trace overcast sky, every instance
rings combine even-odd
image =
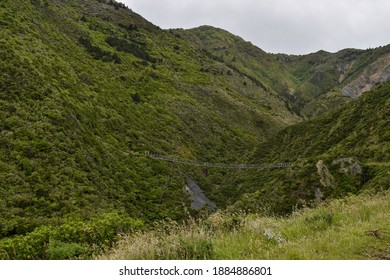
[[[172,28],[190,28],[202,25],[210,25],[222,28],[251,42],[266,51],[274,53],[303,54],[323,50],[334,52],[348,47],[365,49],[390,44],[390,0],[120,0],[131,9],[153,23],[165,29]]]

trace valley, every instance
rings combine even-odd
[[[372,196],[384,207],[390,183],[390,81],[390,45],[367,50],[348,49],[335,53],[322,51],[305,55],[270,54],[239,37],[219,28],[204,26],[189,30],[179,29],[163,30],[122,4],[112,0],[23,0],[19,1],[3,0],[0,6],[0,259],[89,259],[99,256],[116,245],[123,234],[152,234],[160,224],[169,221],[183,225],[195,220],[203,223],[222,215],[229,225],[226,234],[234,234],[235,223],[240,223],[255,215],[255,220],[270,217],[287,219],[297,211],[316,211],[317,206],[353,196],[365,200]],[[191,189],[196,193],[196,199],[205,202],[203,206],[192,207]],[[178,254],[160,258],[199,258],[199,255]],[[372,215],[379,217],[384,231],[390,231],[379,210]],[[243,258],[251,255],[228,255]],[[246,213],[236,219],[236,213]],[[159,258],[159,254],[145,256]]]

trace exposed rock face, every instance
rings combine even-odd
[[[321,201],[324,196],[323,191],[327,193],[327,189],[331,189],[335,190],[338,189],[341,191],[346,190],[349,192],[353,192],[360,183],[360,179],[363,172],[363,167],[356,159],[352,158],[339,158],[331,162],[329,167],[325,164],[323,160],[320,160],[316,163],[317,171],[320,177],[320,182],[323,188],[319,188],[315,189],[314,194],[317,201]],[[332,170],[333,174],[329,171]]]
[[[347,86],[342,89],[342,94],[349,97],[353,98],[357,98],[362,94],[372,89],[380,84],[385,82],[390,79],[390,54],[387,54],[368,66],[360,76],[354,80]]]
[[[191,208],[195,210],[198,210],[202,208],[207,205],[210,209],[211,211],[215,211],[216,209],[216,204],[208,199],[201,189],[197,183],[193,181],[190,177],[186,176],[186,184],[184,188],[185,192],[189,193],[191,200]]]
[[[352,158],[342,158],[333,161],[332,164],[339,164],[340,166],[339,172],[342,173],[353,176],[362,174],[363,173],[363,169],[359,162],[356,160]]]
[[[324,196],[324,195],[321,190],[322,189],[318,188],[315,190],[314,196],[315,194],[316,201],[321,201]]]
[[[328,168],[324,163],[323,160],[319,160],[316,165],[318,173],[320,176],[321,177],[320,182],[324,187],[332,187],[336,185],[337,183],[335,179],[331,173],[330,172]]]

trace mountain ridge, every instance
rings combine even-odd
[[[309,118],[322,113],[338,104],[348,102],[349,97],[355,97],[377,84],[385,82],[389,79],[388,75],[389,69],[386,57],[390,49],[390,45],[373,49],[362,50],[354,49],[346,49],[333,53],[321,51],[305,55],[292,55],[267,53],[241,38],[221,29],[210,26],[203,26],[187,30],[180,29],[172,31],[202,49],[205,49],[217,58],[238,69],[250,77],[261,81],[268,89],[278,93],[292,105],[295,112]],[[371,64],[373,74],[382,71],[381,77],[373,77],[372,80],[366,81],[368,75],[362,72]],[[331,98],[327,98],[330,94]]]

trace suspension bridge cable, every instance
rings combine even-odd
[[[220,163],[200,162],[184,159],[172,157],[152,152],[147,151],[143,154],[147,157],[169,162],[188,165],[195,166],[211,168],[234,169],[262,169],[281,168],[285,168],[293,166],[291,162],[272,163],[250,164],[240,164],[236,163],[232,164]]]

